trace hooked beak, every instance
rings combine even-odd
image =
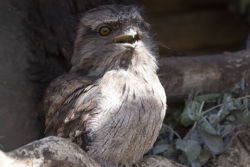
[[[138,32],[131,28],[132,29],[128,29],[130,30],[126,31],[124,35],[120,35],[116,37],[113,38],[113,42],[116,43],[133,44],[138,41],[140,40],[140,34],[139,36]]]

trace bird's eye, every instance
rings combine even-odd
[[[103,26],[99,28],[98,31],[101,36],[108,36],[111,32],[112,31],[110,27],[106,26]]]

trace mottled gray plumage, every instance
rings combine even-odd
[[[72,67],[69,73],[58,78],[52,82],[46,92],[44,99],[44,105],[46,113],[46,135],[56,135],[69,138],[84,147],[88,154],[102,164],[102,166],[128,166],[140,160],[143,156],[153,145],[157,137],[165,115],[166,105],[166,98],[164,90],[157,76],[156,47],[148,33],[149,25],[143,20],[138,9],[134,6],[116,5],[106,5],[91,10],[85,13],[82,17],[78,30],[74,48],[74,53],[71,60]],[[98,34],[100,27],[109,27],[111,31],[105,36]]]

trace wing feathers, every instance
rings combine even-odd
[[[96,86],[94,84],[95,79],[83,77],[78,74],[64,75],[58,78],[53,82],[50,85],[46,92],[44,99],[44,103],[46,114],[46,129],[45,131],[46,135],[58,135],[64,137],[70,137],[72,138],[77,137],[84,132],[84,125],[89,118],[89,114],[96,108],[96,104],[90,98],[86,97],[86,93]]]

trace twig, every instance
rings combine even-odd
[[[229,103],[233,102],[237,100],[241,100],[245,99],[250,98],[250,95],[246,95],[248,96],[245,96],[234,99],[231,100],[218,105],[211,108],[207,110],[202,113],[202,116],[205,115],[210,112],[217,108],[221,107]]]

